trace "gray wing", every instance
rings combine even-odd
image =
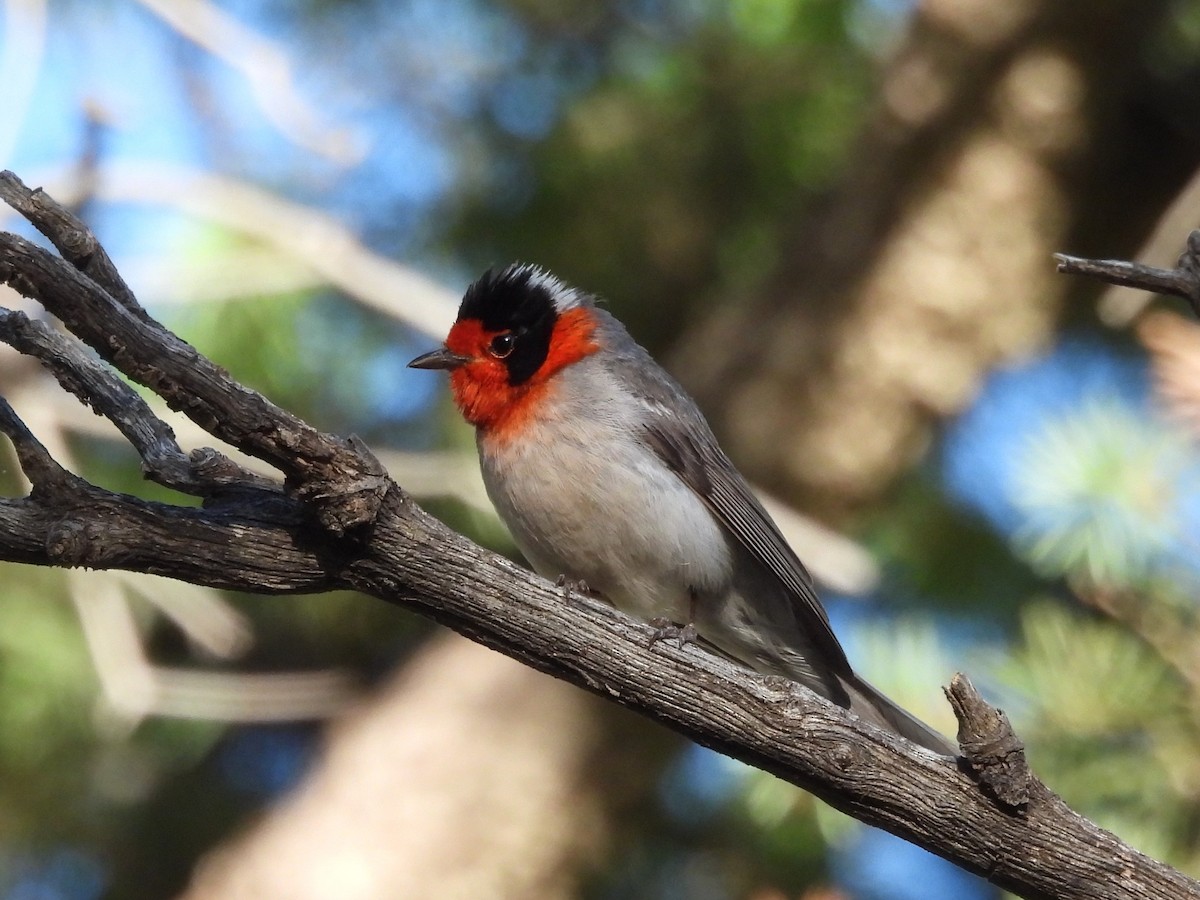
[[[828,617],[815,592],[811,576],[719,445],[693,400],[614,321],[621,332],[611,336],[609,364],[625,385],[631,386],[645,404],[644,441],[695,492],[736,541],[779,580],[795,600],[794,609],[803,632],[825,655],[827,664],[835,670],[850,672],[849,663],[829,624]]]

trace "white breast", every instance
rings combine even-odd
[[[622,402],[615,388],[592,393],[585,409],[577,408],[583,397],[573,394],[567,377],[544,412],[532,426],[527,440],[496,445],[481,436],[479,446],[484,481],[494,505],[533,568],[550,580],[562,575],[585,582],[622,609],[645,618],[660,616],[679,622],[689,621],[690,598],[723,595],[732,577],[732,556],[726,535],[696,494],[664,466],[651,449],[637,440],[637,401]]]

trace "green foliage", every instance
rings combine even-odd
[[[92,712],[97,690],[96,679],[72,607],[61,597],[65,573],[46,570],[30,571],[11,564],[0,564],[0,582],[5,585],[0,611],[0,780],[4,785],[5,802],[0,810],[0,841],[39,833],[69,831],[74,817],[65,812],[86,796],[87,773],[81,758],[95,742]],[[43,815],[46,808],[59,808],[65,814],[51,818]]]
[[[1103,617],[1045,599],[1023,609],[1020,643],[994,670],[1036,770],[1068,803],[1152,855],[1194,871],[1200,870],[1200,835],[1195,814],[1200,778],[1200,670],[1193,662],[1200,641],[1194,592],[1196,568],[1185,560],[1192,546],[1185,505],[1194,486],[1195,446],[1174,429],[1107,398],[1053,419],[1031,440],[1020,468],[1022,479],[1015,499],[1026,520],[1016,546],[1045,576],[1064,579],[1081,601],[1108,616]]]
[[[1195,871],[1200,859],[1200,839],[1193,822],[1197,787],[1200,783],[1200,722],[1196,714],[1195,684],[1187,684],[1167,662],[1136,635],[1120,625],[1045,601],[1027,607],[1022,618],[1022,642],[994,672],[1002,680],[1005,703],[1028,746],[1030,761],[1041,778],[1075,808],[1148,853]]]
[[[1089,584],[1110,587],[1134,587],[1145,585],[1179,541],[1183,524],[1178,497],[1187,490],[1195,464],[1195,449],[1185,436],[1140,416],[1116,400],[1095,400],[1080,410],[1051,422],[1031,440],[1018,466],[1020,477],[1013,500],[1028,519],[1018,542],[1024,554],[1046,575],[1085,579]]]
[[[1147,49],[1146,62],[1151,69],[1165,77],[1187,77],[1200,55],[1200,6],[1190,0],[1174,0],[1169,5],[1168,11]]]
[[[1019,558],[1006,540],[981,519],[951,504],[931,472],[921,469],[902,479],[890,504],[876,512],[864,526],[865,541],[888,576],[888,605],[903,610],[914,602],[933,604],[953,615],[971,616],[986,608],[989,618],[1004,623],[1012,620],[1022,599],[1040,584],[1027,562]]]
[[[610,44],[597,46],[602,74],[597,83],[572,103],[558,128],[535,146],[497,130],[490,137],[498,162],[465,193],[458,233],[470,236],[471,256],[480,266],[513,257],[534,259],[617,302],[620,314],[649,344],[663,343],[677,328],[677,314],[699,296],[740,291],[758,282],[777,261],[782,235],[806,197],[813,197],[844,168],[848,148],[861,123],[872,77],[869,54],[849,29],[860,4],[846,0],[751,0],[728,5],[705,5],[666,39],[652,31],[629,30]]]
[[[798,892],[827,876],[826,846],[838,839],[837,825],[845,823],[846,817],[819,803],[810,795],[763,772],[748,770],[746,790],[736,803],[731,843],[742,851],[731,863],[731,869],[741,874],[744,881],[742,895],[749,894],[767,883],[787,892]]]

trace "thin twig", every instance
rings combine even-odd
[[[20,352],[38,358],[65,389],[101,415],[110,420],[137,451],[142,460],[143,473],[152,480],[165,486],[198,496],[211,496],[228,484],[228,479],[207,479],[199,477],[191,459],[180,448],[170,427],[156,416],[142,397],[109,368],[77,342],[56,331],[43,322],[29,319],[24,313],[0,308],[0,339]],[[277,490],[277,485],[227,461],[243,486],[252,485],[258,489]],[[215,462],[205,461],[210,470]]]
[[[31,191],[11,172],[3,170],[0,174],[0,199],[20,213],[54,244],[64,258],[83,274],[90,278],[124,307],[135,314],[145,316],[133,293],[118,272],[107,253],[87,226],[71,211],[51,198],[39,188]]]
[[[1197,224],[1197,211],[1200,207],[1200,170],[1197,170],[1173,200],[1164,214],[1160,216],[1151,235],[1138,249],[1135,258],[1150,264],[1166,263],[1175,254],[1179,235],[1186,233]],[[1104,292],[1098,300],[1097,310],[1100,320],[1110,327],[1118,328],[1125,327],[1139,317],[1153,298],[1116,284]]]
[[[12,443],[22,471],[35,488],[59,489],[70,485],[75,476],[63,469],[18,416],[6,399],[0,396],[0,432],[6,435]]]
[[[390,484],[384,469],[361,442],[326,434],[233,380],[227,373],[138,308],[117,301],[97,283],[57,257],[13,234],[0,233],[0,278],[62,319],[66,327],[124,374],[151,389],[211,433],[286,473],[291,490],[312,502],[323,526],[337,536],[370,525]],[[11,173],[0,181],[6,193],[34,194]],[[74,229],[78,223],[65,216],[48,217],[49,225]],[[55,202],[42,195],[38,205],[41,209]]]
[[[1188,237],[1186,248],[1175,269],[1167,269],[1119,260],[1096,260],[1055,253],[1059,273],[1085,275],[1111,283],[1183,298],[1187,300],[1196,314],[1200,317],[1200,230],[1194,230]]]

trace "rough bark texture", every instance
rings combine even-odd
[[[977,741],[986,752],[958,761],[937,757],[873,728],[786,679],[759,676],[695,647],[650,642],[653,628],[590,598],[569,594],[469,542],[423,512],[386,476],[359,442],[322,434],[234,381],[143,313],[103,267],[83,271],[11,234],[0,234],[0,279],[36,299],[117,369],[157,391],[202,426],[288,474],[285,490],[251,479],[239,484],[228,466],[216,465],[217,478],[207,479],[213,456],[183,460],[160,429],[147,429],[164,440],[180,486],[207,498],[203,509],[180,509],[101,491],[61,469],[5,402],[0,404],[0,428],[12,441],[33,488],[29,497],[0,501],[0,558],[33,564],[127,568],[248,591],[283,593],[348,587],[413,609],[515,659],[644,714],[678,732],[812,791],[835,807],[912,841],[1020,895],[1032,898],[1195,898],[1200,885],[1126,845],[1069,809],[1009,752],[993,753],[994,741]],[[7,173],[0,178],[0,195],[25,212],[60,246],[83,226]],[[991,710],[960,682],[955,706],[966,738],[995,730]],[[77,394],[91,401],[88,368],[74,353],[56,352],[47,364],[72,371]],[[1021,785],[1017,798],[995,799],[995,782]],[[1000,780],[987,774],[996,764],[1006,767]],[[93,244],[87,261],[104,251]]]
[[[926,449],[936,422],[968,404],[985,373],[1001,361],[1035,351],[1051,337],[1065,290],[1046,262],[1085,217],[1088,196],[1114,193],[1113,179],[1088,188],[1117,139],[1109,133],[1137,80],[1131,77],[1144,36],[1164,7],[1160,2],[1067,0],[926,0],[918,5],[906,37],[884,71],[879,108],[856,146],[848,178],[784,245],[780,267],[747,304],[730,304],[680,347],[678,366],[733,457],[760,481],[818,516],[835,519],[870,505]],[[1092,217],[1127,223],[1128,214]]]

